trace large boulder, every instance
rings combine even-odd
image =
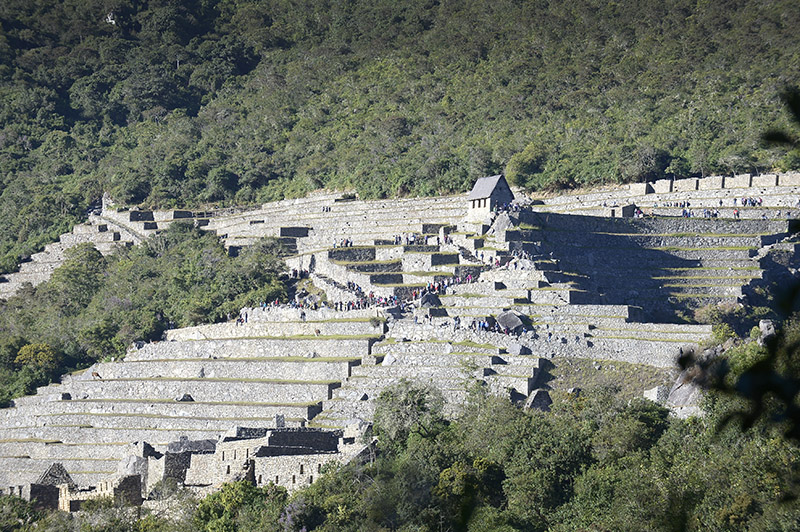
[[[774,322],[771,320],[760,320],[759,325],[760,333],[761,333],[757,343],[761,346],[763,346],[768,342],[773,339],[776,335],[776,330]]]
[[[531,350],[526,346],[522,345],[523,344],[516,342],[512,342],[514,343],[509,344],[507,348],[508,353],[512,355],[526,355],[531,354]]]
[[[503,328],[513,332],[522,327],[523,323],[521,319],[519,314],[513,311],[507,311],[498,315],[496,319],[497,323]]]
[[[684,370],[670,390],[666,400],[665,405],[673,411],[677,417],[684,418],[696,415],[700,415],[703,411],[698,407],[703,395],[703,390],[692,378],[688,370]]]
[[[436,294],[432,293],[427,293],[422,295],[420,299],[420,307],[424,308],[441,307],[442,305],[440,300]]]
[[[669,398],[670,388],[663,386],[657,386],[655,387],[644,391],[643,396],[647,399],[660,404],[665,404]]]
[[[510,217],[508,213],[500,213],[495,219],[488,233],[490,235],[498,235],[503,233],[514,226],[514,220]]]
[[[550,397],[549,392],[543,389],[538,389],[531,392],[531,393],[525,401],[524,408],[537,409],[543,411],[549,411],[552,400]]]

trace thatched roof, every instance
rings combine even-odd
[[[73,487],[76,486],[72,478],[62,464],[58,462],[55,462],[40,476],[36,483],[42,485],[57,486],[61,484],[67,484]]]

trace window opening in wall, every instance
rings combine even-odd
[[[226,469],[226,474],[230,474],[230,465],[228,465]]]
[[[321,465],[323,464],[319,463],[317,465],[317,472],[320,473],[321,471]]]
[[[278,485],[279,483],[279,478],[277,475],[275,478],[275,484]]]
[[[300,464],[300,473],[301,475],[304,474],[304,468],[303,464]]]
[[[258,480],[258,484],[261,485],[262,483],[262,475],[259,475]]]
[[[313,482],[313,476],[312,474],[309,478],[309,484],[312,484]]]
[[[237,452],[238,451],[234,450],[233,460],[236,460],[237,456]]]
[[[294,474],[292,477],[292,482],[293,484],[296,483],[296,477]]]
[[[225,461],[225,451],[222,451],[222,461]]]
[[[246,449],[246,458],[249,458],[249,449],[250,448]]]

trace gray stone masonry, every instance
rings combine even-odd
[[[165,376],[189,379],[197,378],[220,379],[236,379],[246,375],[252,378],[266,378],[307,381],[324,381],[348,376],[352,366],[360,363],[360,357],[345,361],[327,361],[321,357],[309,357],[298,361],[275,359],[245,359],[233,358],[194,360],[136,361],[127,361],[123,364],[108,363],[97,366],[97,372],[105,379],[123,379],[148,377],[153,378]]]
[[[128,361],[146,360],[199,359],[232,358],[287,357],[301,357],[313,359],[319,357],[348,357],[357,358],[369,353],[370,339],[320,337],[311,339],[281,338],[233,338],[226,339],[172,341],[143,344],[141,348],[132,347],[125,356]]]
[[[312,418],[317,409],[316,403],[308,403],[294,404],[271,401],[267,398],[251,397],[249,402],[235,403],[218,401],[192,402],[177,402],[173,399],[162,401],[156,401],[146,397],[136,399],[122,398],[117,400],[83,399],[69,400],[56,403],[46,402],[39,404],[29,404],[24,407],[10,410],[23,410],[13,417],[3,416],[4,427],[21,426],[31,426],[37,416],[55,417],[60,413],[70,413],[131,416],[162,418],[165,424],[175,424],[175,416],[208,419],[269,419],[278,414],[286,414],[286,418],[305,419]],[[74,440],[60,440],[68,444]]]
[[[220,439],[233,427],[274,427],[278,418],[289,427],[304,425],[344,427],[355,418],[369,419],[381,390],[403,378],[432,383],[443,390],[451,415],[462,409],[475,385],[520,404],[537,402],[545,360],[558,357],[587,358],[673,367],[678,354],[711,336],[709,326],[647,322],[700,304],[737,300],[760,283],[770,282],[775,263],[767,252],[785,248],[796,258],[794,247],[783,240],[794,228],[787,220],[665,218],[645,219],[572,216],[543,211],[590,212],[622,207],[632,200],[646,204],[688,199],[699,207],[721,200],[731,210],[733,196],[760,196],[775,213],[800,192],[800,176],[739,177],[612,188],[572,198],[546,200],[541,212],[494,216],[482,223],[463,223],[468,204],[463,197],[347,202],[337,193],[266,204],[258,209],[209,213],[122,211],[109,208],[47,247],[0,284],[0,297],[17,289],[25,279],[35,284],[48,278],[68,247],[86,240],[106,253],[121,245],[138,243],[176,220],[190,220],[225,239],[228,245],[246,245],[263,236],[281,237],[297,254],[287,260],[287,268],[310,269],[313,282],[326,291],[329,301],[351,301],[354,294],[341,288],[349,281],[377,294],[409,296],[413,287],[472,270],[478,282],[450,287],[440,298],[442,306],[401,316],[380,309],[346,312],[286,308],[242,308],[243,326],[230,322],[167,331],[164,341],[132,346],[123,361],[99,364],[15,401],[15,407],[0,410],[0,486],[33,483],[52,462],[60,460],[79,485],[97,484],[122,473],[144,474],[145,489],[167,473],[166,459],[131,451],[132,442],[147,441],[157,453],[183,436],[191,440]],[[245,458],[196,454],[182,467],[188,482],[212,486],[228,479],[249,478],[260,486],[274,480],[290,489],[312,482],[334,454],[311,457],[293,454],[301,447],[287,440],[284,455],[252,457],[249,444],[230,441],[228,450],[245,451]],[[509,308],[523,314],[525,332],[519,336],[469,330],[472,319],[494,316]],[[396,235],[420,235],[416,246],[388,245]],[[476,253],[505,265],[494,269],[476,262]],[[513,261],[513,252],[529,253],[531,260]],[[332,248],[343,239],[351,239],[356,246]],[[447,232],[454,242],[442,242]]]
[[[144,397],[157,400],[174,400],[188,393],[196,401],[248,402],[256,398],[262,398],[272,402],[283,403],[302,403],[329,397],[333,385],[329,381],[315,382],[268,380],[258,380],[249,375],[233,379],[212,379],[208,378],[178,379],[165,378],[120,380],[102,379],[81,382],[79,386],[65,386],[65,391],[77,399],[114,399],[128,397]]]
[[[170,330],[165,333],[167,341],[224,339],[229,338],[258,338],[281,337],[307,337],[350,336],[380,336],[382,332],[382,325],[374,326],[368,320],[362,321],[338,321],[332,320],[315,322],[275,322],[267,323],[256,321],[240,325],[233,323],[223,323]]]

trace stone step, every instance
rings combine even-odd
[[[330,230],[341,227],[362,230],[377,227],[394,225],[401,226],[404,220],[409,225],[419,225],[419,231],[435,223],[446,225],[453,219],[461,218],[466,213],[466,209],[457,198],[450,199],[434,207],[425,203],[425,198],[415,198],[416,206],[399,201],[390,207],[385,204],[379,205],[374,202],[360,202],[347,206],[343,204],[330,204],[330,212],[311,210],[306,207],[270,207],[252,211],[248,213],[236,216],[209,218],[214,229],[229,230],[234,227],[249,226],[252,220],[258,225],[286,226],[286,219],[291,219],[294,225],[309,227],[324,227]],[[434,218],[438,218],[439,222],[429,222]]]
[[[463,353],[490,354],[489,355],[497,354],[498,349],[493,346],[475,344],[471,342],[421,341],[387,341],[373,345],[373,354],[379,355],[384,355],[389,353],[398,354],[449,354],[454,352]]]
[[[764,271],[757,271],[756,275],[752,275],[744,277],[737,275],[724,276],[720,275],[716,276],[712,275],[666,276],[661,276],[653,278],[661,286],[665,288],[677,288],[697,286],[719,286],[740,287],[749,283],[754,279],[761,279]]]
[[[75,246],[79,244],[86,243],[115,242],[122,240],[119,232],[115,231],[105,231],[107,232],[83,233],[68,233],[60,235],[59,241],[66,246]]]
[[[41,475],[54,461],[46,458],[45,459],[18,457],[0,456],[3,463],[3,471],[2,475],[8,480],[13,482],[13,476],[16,474],[25,473]],[[111,458],[107,459],[95,459],[88,457],[61,458],[61,462],[67,471],[86,472],[95,472],[99,474],[113,475],[117,469],[119,460]],[[0,486],[5,485],[0,482]]]
[[[507,370],[496,371],[492,368],[507,368],[506,366],[476,367],[469,365],[460,366],[440,365],[409,365],[400,362],[387,366],[381,365],[362,368],[360,372],[348,380],[348,387],[355,386],[358,391],[362,389],[358,379],[365,378],[382,383],[404,379],[414,380],[432,383],[449,388],[467,387],[476,379],[481,380],[492,379],[497,389],[512,388],[519,393],[527,395],[533,387],[533,381],[531,368],[524,369],[519,366],[513,366],[522,373],[515,373]],[[341,390],[346,393],[347,387]]]
[[[4,429],[4,436],[14,439],[25,438],[31,438],[72,442],[77,443],[107,443],[144,441],[156,445],[165,446],[170,442],[179,440],[183,436],[193,439],[217,439],[223,435],[225,431],[193,430],[172,430],[168,428],[159,429],[141,428],[136,429],[112,427],[96,428],[72,425],[50,425],[45,427],[29,427]]]
[[[466,366],[482,367],[505,363],[506,354],[491,354],[472,353],[454,352],[449,354],[433,353],[393,354],[395,360],[394,364],[409,366],[436,366],[440,365],[459,368]],[[355,374],[364,374],[370,371],[371,366],[365,365],[358,368],[353,368]]]
[[[166,331],[165,336],[167,341],[243,338],[257,338],[292,337],[298,339],[305,339],[319,337],[322,341],[326,337],[334,337],[338,339],[344,337],[375,337],[383,335],[383,323],[375,325],[368,320],[358,321],[331,320],[316,322],[281,322],[267,323],[256,321],[245,323],[241,325],[231,322],[198,326]]]
[[[321,400],[296,403],[291,403],[265,400],[260,397],[251,397],[251,401],[243,402],[208,401],[178,402],[173,399],[165,400],[140,396],[134,399],[78,399],[55,401],[44,401],[41,396],[38,403],[27,405],[23,408],[0,409],[4,426],[18,426],[22,424],[29,424],[29,416],[46,415],[61,413],[94,413],[105,414],[109,413],[151,415],[161,417],[180,416],[184,417],[249,418],[271,418],[280,414],[293,419],[311,419],[318,413]]]
[[[710,335],[710,330],[702,332],[689,330],[677,331],[655,331],[645,326],[640,328],[595,328],[591,330],[589,334],[593,341],[602,338],[629,338],[649,340],[658,340],[675,341],[687,343],[693,343],[698,341],[698,338],[702,338]]]
[[[112,242],[100,242],[95,244],[95,248],[104,256],[109,255],[116,253],[122,249],[128,248],[134,245],[134,241],[125,240],[120,241]]]
[[[726,258],[713,255],[707,255],[701,258],[687,259],[664,253],[658,256],[639,255],[633,262],[630,256],[610,254],[600,257],[588,252],[560,257],[559,265],[567,271],[588,271],[595,274],[604,269],[608,271],[615,268],[633,272],[657,272],[667,270],[692,270],[708,268],[726,269],[757,268],[758,264],[749,255],[736,258]]]
[[[64,262],[60,261],[45,261],[34,261],[24,262],[20,264],[19,273],[40,273],[45,272],[50,274]]]
[[[78,224],[73,227],[72,232],[74,234],[90,234],[103,233],[108,231],[108,227],[107,224],[95,223],[84,223],[82,224]]]
[[[133,361],[101,364],[94,369],[105,379],[157,377],[188,378],[211,378],[233,379],[242,377],[255,378],[290,379],[306,381],[316,381],[342,379],[349,375],[350,367],[360,363],[360,358],[354,358],[341,361],[322,358],[306,358],[296,361],[277,357],[268,359],[227,358],[223,359],[176,359]]]
[[[136,445],[131,443],[94,444],[90,443],[73,444],[53,443],[46,443],[27,439],[15,441],[0,441],[0,456],[27,456],[35,460],[58,462],[89,454],[94,459],[108,459],[119,460],[122,456],[136,453]]]
[[[474,378],[480,368],[471,364],[459,363],[446,355],[441,355],[435,364],[409,364],[403,356],[398,357],[389,365],[383,363],[378,365],[364,366],[357,369],[351,377],[355,378],[366,377],[398,377],[435,376],[439,375],[446,379],[454,377],[461,378],[467,377]],[[350,382],[349,378],[346,383]]]
[[[189,379],[152,378],[154,379],[99,379],[76,382],[72,384],[63,385],[61,393],[69,393],[75,399],[112,399],[134,397],[147,397],[165,400],[176,400],[188,393],[196,401],[246,402],[256,397],[263,401],[271,401],[281,403],[291,403],[308,402],[328,398],[332,390],[340,385],[336,381],[284,381],[280,380]]]
[[[53,270],[42,270],[44,271],[22,272],[18,272],[10,274],[6,274],[5,276],[7,280],[6,285],[16,284],[15,290],[25,283],[29,283],[34,286],[36,286],[49,280]]]
[[[592,232],[586,235],[585,240],[572,240],[576,245],[617,251],[638,250],[659,250],[664,248],[681,247],[697,248],[734,247],[762,247],[769,238],[761,235],[743,234],[688,234],[684,233],[668,234],[647,234]]]
[[[176,430],[192,430],[225,431],[234,426],[272,426],[275,422],[274,416],[260,417],[250,417],[242,416],[221,418],[215,417],[161,416],[149,414],[130,413],[126,414],[116,413],[62,413],[37,416],[33,421],[36,426],[46,426],[52,424],[101,428],[115,427],[126,429],[159,429],[168,428]]]
[[[160,360],[176,358],[185,359],[191,358],[208,359],[278,357],[299,357],[311,359],[333,357],[361,357],[367,355],[374,340],[369,339],[326,337],[316,337],[307,339],[285,338],[242,338],[172,341],[143,344],[140,349],[132,348],[126,354],[125,361],[150,360]]]

